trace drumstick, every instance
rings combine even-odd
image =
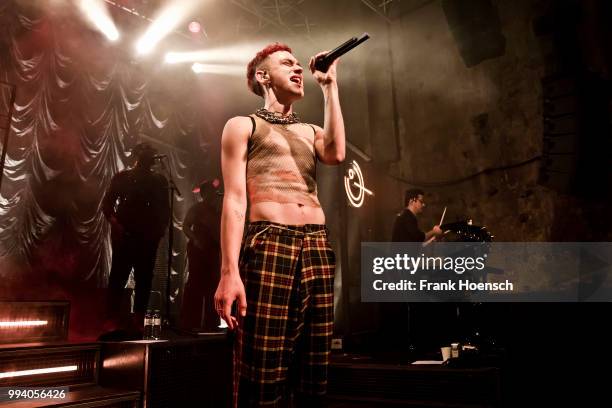
[[[427,246],[432,242],[434,241],[436,237],[434,236],[431,237],[431,238],[424,242],[423,241],[422,247],[426,247]]]
[[[443,215],[442,213],[441,219],[439,225],[442,225],[443,223],[443,222],[445,215],[447,207],[445,206],[444,210],[443,211]]]
[[[437,237],[433,236],[432,237],[423,243],[422,246],[424,247],[428,245],[435,240],[435,238]],[[447,207],[445,206],[439,225],[442,225],[445,215]]]

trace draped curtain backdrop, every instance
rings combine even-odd
[[[169,167],[183,196],[174,201],[174,266],[177,276],[182,276],[185,244],[180,228],[184,213],[195,199],[191,191],[198,176],[193,170],[199,159],[192,146],[198,146],[198,104],[189,92],[193,79],[185,71],[175,72],[162,68],[157,60],[134,61],[132,43],[109,44],[101,35],[87,27],[78,13],[71,8],[39,9],[29,5],[44,2],[25,2],[14,0],[2,0],[0,4],[0,80],[17,85],[17,94],[12,121],[0,201],[0,289],[0,297],[13,298],[43,290],[46,298],[54,298],[51,289],[80,291],[85,287],[97,288],[106,286],[111,258],[109,227],[100,209],[102,196],[114,174],[134,163],[129,150],[140,141],[148,141],[169,157]],[[9,89],[1,88],[0,112],[8,112]],[[125,26],[133,25],[132,17],[118,15],[117,20]]]

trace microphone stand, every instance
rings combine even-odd
[[[174,235],[173,231],[174,227],[173,225],[174,213],[174,197],[175,193],[179,197],[183,197],[180,191],[177,187],[172,176],[171,167],[165,163],[163,159],[167,156],[163,156],[159,157],[162,169],[163,169],[168,180],[168,184],[170,213],[170,220],[168,230],[168,241],[167,264],[166,291],[166,301],[164,321],[164,326],[168,327],[171,326],[170,310],[171,300],[171,279],[173,252],[173,239]]]
[[[176,185],[172,176],[171,167],[163,161],[168,157],[164,155],[160,155],[157,159],[159,159],[163,170],[168,180],[168,186],[170,202],[170,220],[168,234],[168,243],[166,289],[166,304],[163,325],[166,329],[166,333],[172,332],[176,335],[188,335],[192,337],[197,337],[197,334],[195,334],[190,331],[182,329],[172,324],[171,323],[170,311],[171,299],[171,278],[172,268],[174,227],[173,225],[174,193],[179,197],[183,196]]]

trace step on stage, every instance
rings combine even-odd
[[[103,387],[98,383],[99,375],[101,345],[97,343],[73,343],[65,341],[55,342],[17,343],[0,345],[0,388],[2,392],[0,407],[5,408],[64,407],[87,408],[102,407],[111,408],[138,408],[141,398],[141,393],[133,389]],[[30,397],[10,400],[8,390],[23,389],[19,387],[26,387],[31,390],[44,390],[48,393],[51,388],[61,388],[66,391],[58,398],[34,399]]]
[[[232,382],[231,344],[225,333],[211,334],[188,338],[180,338],[169,340],[147,341],[108,342],[102,344],[102,365],[100,375],[100,383],[106,387],[139,390],[142,394],[143,408],[180,407],[184,406],[225,408],[231,406]]]
[[[185,407],[190,406],[223,408],[231,406],[232,378],[231,342],[226,333],[192,333],[175,338],[168,332],[169,340],[149,341],[99,342],[68,342],[68,325],[70,310],[68,302],[0,302],[0,408],[70,407],[77,408],[120,408]],[[63,390],[60,398],[33,399],[35,390],[45,390],[47,397],[50,389]],[[26,398],[10,399],[10,391],[28,389]]]

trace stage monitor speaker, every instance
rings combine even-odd
[[[102,346],[102,365],[100,373],[100,385],[119,389],[140,390],[143,396],[143,408],[192,407],[216,407],[221,408],[230,407],[232,402],[232,343],[224,333],[202,335],[196,338],[186,338],[163,341],[105,342]]]
[[[490,0],[473,0],[467,1],[443,0],[442,5],[450,30],[454,38],[462,58],[467,67],[472,67],[485,60],[495,58],[505,54],[506,40],[501,31],[501,22],[496,8]]]

